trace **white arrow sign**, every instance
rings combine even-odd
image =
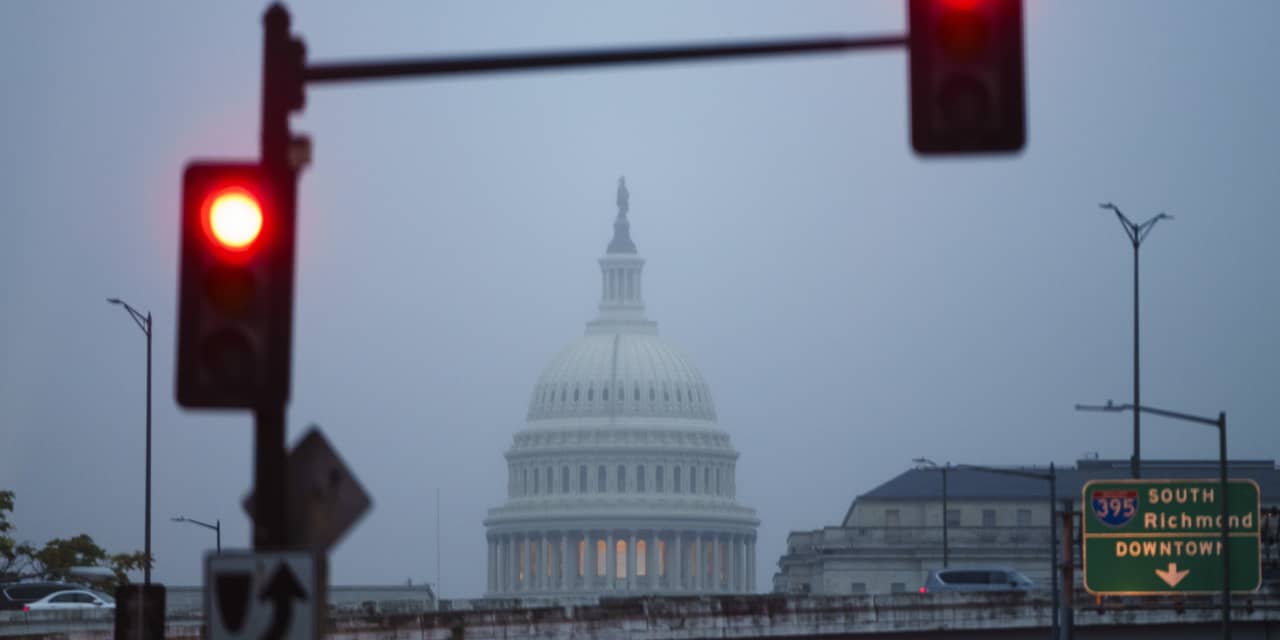
[[[1170,588],[1174,587],[1188,575],[1190,570],[1186,569],[1179,571],[1176,563],[1170,563],[1165,571],[1156,568],[1155,572]]]

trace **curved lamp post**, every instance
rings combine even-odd
[[[1230,604],[1230,542],[1229,535],[1228,486],[1225,412],[1220,412],[1215,419],[1139,405],[1115,404],[1109,399],[1105,405],[1075,405],[1077,411],[1099,411],[1112,412],[1133,411],[1135,417],[1142,412],[1215,427],[1219,430],[1219,472],[1220,492],[1223,497],[1221,507],[1221,531],[1223,572],[1222,585],[1222,637],[1227,640],[1231,639]]]
[[[215,520],[215,524],[211,524],[182,516],[172,517],[170,521],[177,522],[187,522],[193,524],[215,531],[216,539],[216,551],[220,556],[220,520]]]
[[[145,556],[144,571],[144,585],[150,585],[152,557],[151,548],[151,368],[152,319],[150,312],[143,314],[118,298],[107,298],[108,303],[122,306],[146,336],[146,353],[147,357],[146,376],[146,427],[145,484],[144,552]]]

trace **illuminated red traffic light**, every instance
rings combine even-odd
[[[245,251],[258,239],[262,231],[263,223],[262,207],[257,198],[247,189],[241,186],[232,186],[217,191],[208,198],[209,204],[202,211],[202,225],[207,229],[209,237],[225,249],[232,251]]]
[[[181,271],[179,289],[177,401],[186,407],[255,407],[282,402],[287,394],[287,377],[281,375],[282,345],[289,337],[280,330],[290,320],[291,274],[286,251],[291,218],[281,207],[268,174],[258,163],[191,163],[184,174]]]
[[[1017,151],[1025,145],[1025,90],[1023,54],[1022,0],[908,0],[910,56],[911,135],[913,147],[921,154]]]

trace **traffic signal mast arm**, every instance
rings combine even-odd
[[[692,44],[652,47],[633,47],[484,55],[476,56],[453,56],[359,62],[324,62],[307,65],[304,72],[305,81],[311,83],[442,75],[626,64],[652,63],[828,52],[907,46],[906,35],[862,36],[837,36],[761,41],[743,41],[718,44]]]

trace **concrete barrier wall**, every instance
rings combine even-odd
[[[351,609],[332,607],[327,637],[336,640],[433,639],[538,637],[542,638],[661,639],[855,636],[869,638],[902,638],[904,634],[928,633],[931,638],[1045,638],[1051,611],[1050,600],[1039,594],[903,594],[895,595],[824,597],[773,595],[603,599],[597,604],[521,606],[517,601],[445,601],[437,612],[410,611],[396,601]],[[1220,613],[1209,598],[1114,598],[1097,607],[1092,601],[1075,609],[1076,638],[1105,640],[1124,638],[1194,638],[1215,636]],[[105,640],[112,637],[112,619],[108,611],[0,613],[0,636],[19,638]],[[1237,599],[1232,610],[1236,640],[1280,637],[1280,597],[1266,595]],[[167,638],[199,638],[202,620],[198,617],[169,617],[166,629]]]

